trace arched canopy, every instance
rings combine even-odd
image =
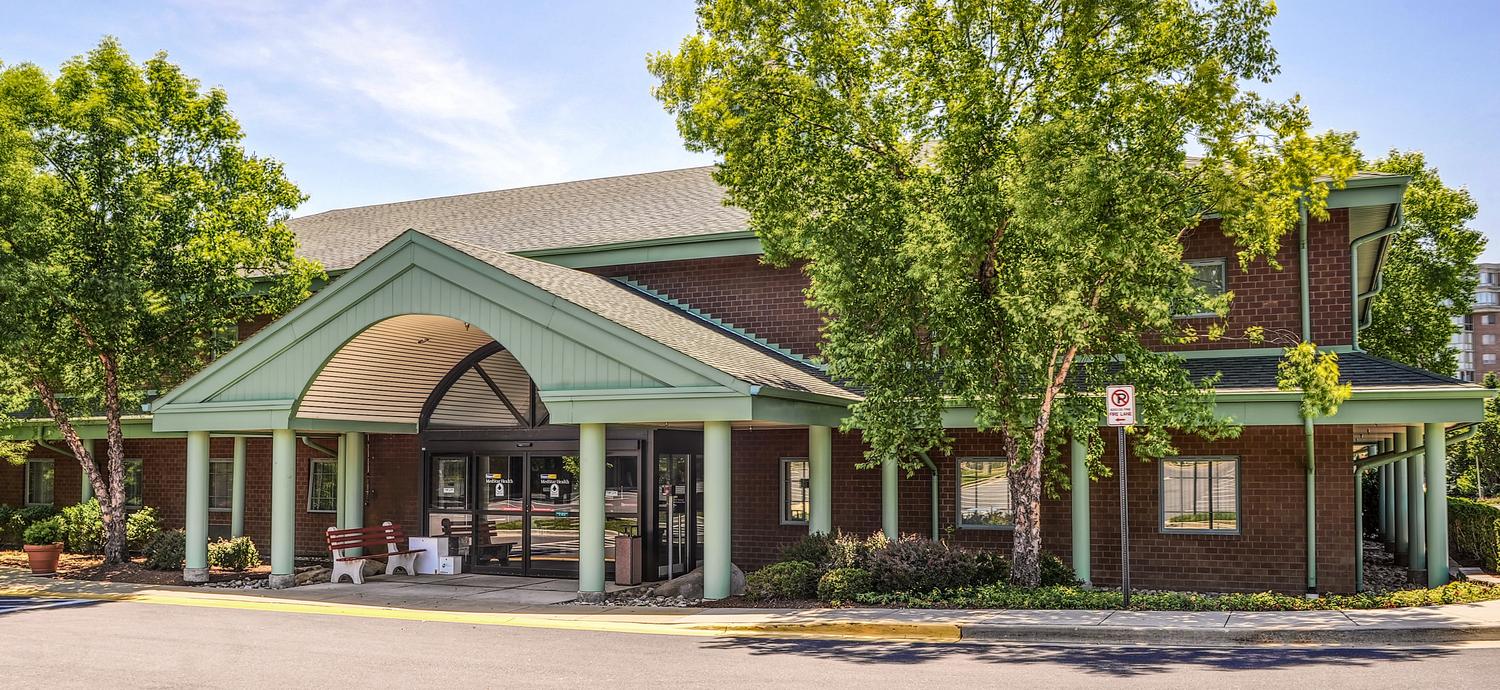
[[[432,389],[465,357],[493,341],[506,355],[493,363],[498,371],[512,365],[528,375],[554,423],[756,420],[790,423],[836,424],[856,395],[829,382],[814,371],[597,276],[408,231],[304,303],[154,403],[154,428],[161,431],[209,430],[230,431],[284,428],[407,432],[416,431]],[[465,373],[454,385],[462,393],[476,388]]]

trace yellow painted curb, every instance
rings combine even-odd
[[[951,624],[895,622],[841,622],[837,621],[730,623],[694,623],[689,621],[662,623],[609,620],[603,615],[596,618],[565,617],[543,614],[511,613],[493,613],[408,609],[211,593],[147,591],[128,593],[96,592],[60,592],[41,587],[0,587],[0,596],[74,599],[290,613],[343,616],[380,619],[586,631],[707,637],[810,637],[828,639],[868,639],[949,642],[960,640],[959,626]]]

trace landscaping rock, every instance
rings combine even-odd
[[[295,584],[298,586],[329,581],[330,569],[322,566],[312,566],[304,568],[298,568],[294,576]]]
[[[702,599],[703,593],[703,574],[701,566],[686,574],[678,577],[656,587],[655,591],[658,596],[673,597],[682,597],[690,599]],[[744,593],[745,583],[745,575],[738,567],[731,564],[731,595],[738,595]]]

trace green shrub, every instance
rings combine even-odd
[[[218,539],[208,545],[208,561],[210,566],[218,568],[236,571],[243,571],[261,565],[261,560],[255,546],[249,537],[243,536],[231,539]]]
[[[160,532],[150,543],[145,551],[147,568],[162,570],[177,570],[183,567],[185,559],[185,530],[169,530]]]
[[[126,528],[128,549],[133,552],[144,552],[149,545],[161,531],[159,521],[156,510],[152,507],[146,506],[128,515]]]
[[[1373,609],[1500,600],[1500,587],[1458,580],[1440,588],[1343,595],[1329,595],[1315,599],[1270,592],[1209,595],[1177,592],[1139,592],[1132,595],[1132,610],[1179,611],[1281,611]],[[1068,610],[1085,609],[1119,609],[1124,605],[1121,592],[1113,590],[1094,590],[1065,586],[1017,588],[1004,583],[984,587],[959,589],[943,592],[866,593],[855,596],[855,601],[862,604],[922,608],[984,608]]]
[[[35,523],[55,516],[58,512],[51,506],[29,506],[13,508],[6,506],[0,506],[0,543],[14,545],[22,543],[25,529]]]
[[[837,568],[828,571],[817,582],[817,594],[819,599],[828,602],[845,602],[854,601],[857,596],[872,591],[873,580],[869,572],[860,568]]]
[[[771,564],[749,574],[746,579],[746,596],[753,599],[767,600],[790,599],[811,599],[816,597],[820,573],[816,565],[805,561],[785,561]]]
[[[782,562],[795,561],[805,561],[813,564],[821,569],[826,569],[830,561],[830,552],[840,535],[820,533],[807,535],[797,542],[784,548],[780,555],[778,561]]]
[[[1454,545],[1460,553],[1479,562],[1483,567],[1491,571],[1500,570],[1500,508],[1459,497],[1449,497],[1448,502],[1449,531]]]
[[[74,553],[101,553],[104,540],[104,530],[101,510],[97,499],[92,498],[88,501],[63,508],[60,515],[63,525],[64,535],[68,550]]]
[[[27,545],[47,545],[65,541],[64,534],[64,527],[60,517],[56,516],[30,524],[24,531],[24,540]]]
[[[1076,575],[1075,571],[1059,557],[1050,553],[1042,552],[1040,562],[1040,585],[1045,587],[1054,586],[1065,586],[1069,587],[1081,584]]]
[[[844,568],[865,568],[868,564],[870,555],[873,551],[884,548],[891,543],[882,532],[877,531],[867,538],[862,538],[855,534],[838,533],[829,544],[827,565],[829,569]]]
[[[881,540],[883,545],[870,549],[864,567],[872,577],[874,592],[923,592],[989,584],[1002,580],[1009,571],[998,556],[990,555],[981,556],[980,552],[950,546],[946,543],[910,536],[905,536],[895,541]]]

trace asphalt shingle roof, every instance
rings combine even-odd
[[[322,262],[327,270],[346,270],[408,229],[449,238],[493,251],[520,252],[716,234],[748,229],[745,211],[723,205],[724,191],[711,179],[712,166],[700,167],[333,210],[290,220],[287,225],[298,235],[302,255]]]
[[[1462,381],[1363,353],[1353,352],[1338,355],[1341,381],[1345,383],[1352,383],[1356,390],[1391,388],[1412,388],[1458,386],[1473,386]],[[1278,356],[1246,356],[1242,357],[1218,357],[1185,359],[1185,366],[1193,377],[1200,380],[1217,372],[1223,375],[1216,386],[1216,390],[1276,390]]]
[[[608,279],[588,273],[477,246],[442,235],[433,235],[435,239],[569,302],[750,384],[856,400],[857,394],[830,381],[814,368],[797,363],[762,345],[714,327]]]

